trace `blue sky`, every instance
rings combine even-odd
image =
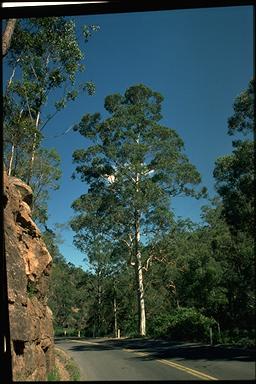
[[[162,112],[163,116],[161,123],[176,130],[184,141],[186,154],[202,175],[202,184],[208,188],[210,195],[214,196],[214,181],[212,175],[215,159],[232,151],[232,137],[227,135],[227,118],[233,114],[232,106],[235,97],[246,87],[253,74],[253,10],[251,6],[231,7],[119,14],[80,16],[74,18],[79,29],[84,24],[95,24],[100,26],[100,31],[96,32],[85,46],[85,58],[86,70],[80,78],[81,81],[93,80],[96,85],[96,95],[92,97],[83,95],[59,114],[46,128],[44,146],[56,148],[62,159],[62,176],[60,189],[51,193],[49,226],[59,223],[66,223],[72,216],[71,203],[86,191],[86,186],[78,180],[70,180],[75,167],[72,163],[72,152],[87,145],[85,139],[77,133],[71,130],[65,135],[56,138],[52,137],[79,122],[84,113],[101,112],[104,117],[104,98],[111,93],[122,93],[131,85],[142,83],[159,92],[164,96]],[[173,201],[173,208],[177,216],[189,217],[194,221],[200,221],[200,207],[208,201],[178,198]],[[71,230],[66,229],[62,231],[64,243],[59,247],[65,258],[76,265],[86,265],[83,261],[84,256],[72,244],[73,234]]]

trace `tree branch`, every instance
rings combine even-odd
[[[57,110],[50,116],[49,116],[45,122],[46,123],[43,123],[42,127],[40,129],[41,132],[49,122],[49,121],[53,119],[59,111]]]
[[[32,123],[34,123],[34,120],[31,113],[31,109],[29,103],[27,93],[25,89],[25,95],[26,103],[28,110],[30,118]]]
[[[2,57],[5,57],[8,52],[11,43],[11,39],[15,28],[16,20],[17,19],[9,19],[7,22],[2,38]]]
[[[6,96],[8,93],[9,89],[11,85],[16,72],[17,65],[20,60],[20,58],[18,58],[15,63],[12,73],[9,80],[8,81],[6,88]]]

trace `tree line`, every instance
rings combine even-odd
[[[255,334],[254,323],[255,295],[254,287],[254,174],[253,170],[254,150],[252,135],[253,123],[253,81],[248,88],[235,99],[233,116],[228,120],[228,134],[235,137],[232,153],[216,159],[214,173],[216,196],[203,206],[201,214],[202,224],[194,223],[189,219],[177,219],[171,208],[172,198],[178,195],[188,195],[197,198],[208,195],[205,188],[198,188],[201,177],[184,153],[182,140],[174,130],[160,125],[162,96],[142,84],[130,87],[123,96],[115,94],[105,98],[105,107],[111,116],[102,120],[99,114],[85,115],[74,129],[93,143],[86,148],[75,151],[73,157],[76,168],[74,177],[78,176],[89,185],[88,192],[76,199],[72,205],[75,215],[70,224],[75,233],[74,244],[84,252],[91,266],[90,272],[86,272],[62,261],[56,263],[53,278],[56,284],[55,274],[62,270],[61,262],[72,274],[72,278],[73,296],[65,295],[66,301],[69,296],[73,307],[67,312],[72,318],[58,323],[58,329],[78,330],[87,336],[117,335],[118,328],[125,336],[165,336],[181,340],[209,340],[211,330],[215,342],[238,343],[252,346]]]
[[[47,227],[49,190],[58,188],[60,177],[60,158],[55,149],[44,148],[42,144],[46,125],[70,102],[75,101],[81,92],[94,93],[95,87],[91,81],[81,84],[77,82],[77,74],[84,70],[82,49],[78,40],[75,22],[69,18],[52,17],[40,19],[23,19],[7,24],[5,29],[12,28],[10,41],[5,39],[4,54],[8,62],[9,76],[4,94],[4,162],[8,175],[19,177],[32,186],[34,193],[32,212],[34,220],[43,228],[43,235],[54,260],[48,300],[53,311],[56,333],[77,332],[89,336],[117,335],[119,329],[125,336],[165,336],[181,339],[207,340],[210,328],[218,341],[251,343],[255,330],[253,325],[255,302],[253,257],[254,219],[254,175],[253,171],[254,149],[252,136],[254,112],[254,81],[235,99],[233,116],[228,120],[228,134],[233,137],[233,152],[215,160],[214,173],[216,196],[209,200],[206,188],[202,187],[200,174],[185,153],[183,140],[175,130],[161,124],[161,107],[164,97],[143,84],[132,85],[123,93],[106,96],[104,106],[108,116],[103,119],[99,113],[87,114],[72,129],[91,143],[73,152],[73,160],[76,167],[73,176],[88,184],[88,191],[73,202],[74,217],[69,224],[75,233],[74,244],[83,252],[91,267],[87,272],[65,261],[59,251],[55,234]],[[202,210],[202,224],[193,223],[190,219],[177,219],[172,208],[172,201],[177,195],[208,199]],[[82,28],[85,44],[98,27],[93,25]],[[51,105],[52,109],[46,106],[48,100],[56,100]]]
[[[77,79],[78,74],[84,72],[84,49],[81,43],[87,43],[93,32],[99,28],[93,25],[82,27],[83,40],[78,40],[78,31],[74,21],[70,18],[62,17],[45,17],[47,18],[11,19],[6,22],[3,35],[2,54],[5,58],[7,80],[3,94],[3,111],[4,165],[8,175],[21,178],[32,187],[34,194],[32,212],[34,220],[43,225],[47,222],[48,214],[47,202],[49,197],[49,190],[58,188],[61,176],[60,163],[60,157],[55,148],[47,148],[43,146],[43,140],[46,136],[45,129],[48,125],[65,107],[69,103],[76,100],[80,93],[86,92],[90,95],[94,95],[95,85],[91,80],[80,84]]]

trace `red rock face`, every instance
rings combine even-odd
[[[18,178],[10,177],[4,174],[4,226],[7,270],[9,311],[13,377],[13,381],[43,381],[47,379],[47,373],[54,368],[52,312],[47,305],[47,294],[48,282],[52,259],[43,241],[39,230],[31,218],[32,189]]]

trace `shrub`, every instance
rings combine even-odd
[[[204,316],[200,312],[193,308],[181,308],[177,310],[170,314],[159,315],[154,319],[149,328],[149,332],[152,336],[157,337],[166,337],[170,338],[174,340],[201,341],[209,340],[209,329],[217,324],[215,320],[211,318]]]
[[[221,337],[223,345],[224,344],[235,345],[243,347],[251,348],[255,348],[256,340],[256,338],[255,329],[249,330],[247,330],[235,328],[236,329],[227,330],[223,331]]]
[[[172,315],[168,314],[163,314],[155,317],[150,321],[149,319],[148,324],[148,334],[149,334],[154,337],[159,337],[166,336],[167,334],[168,328],[171,321]]]
[[[209,330],[216,322],[212,319],[205,316],[196,310],[192,308],[185,308],[176,312],[173,317],[171,324],[169,325],[168,332],[169,336],[175,339],[176,338],[183,340],[209,340]]]
[[[138,325],[137,316],[132,318],[130,317],[126,318],[122,323],[121,332],[121,336],[125,336],[124,335],[131,338],[139,336],[138,335]]]
[[[64,331],[63,328],[59,327],[54,327],[54,333],[55,337],[62,336],[64,335]]]

